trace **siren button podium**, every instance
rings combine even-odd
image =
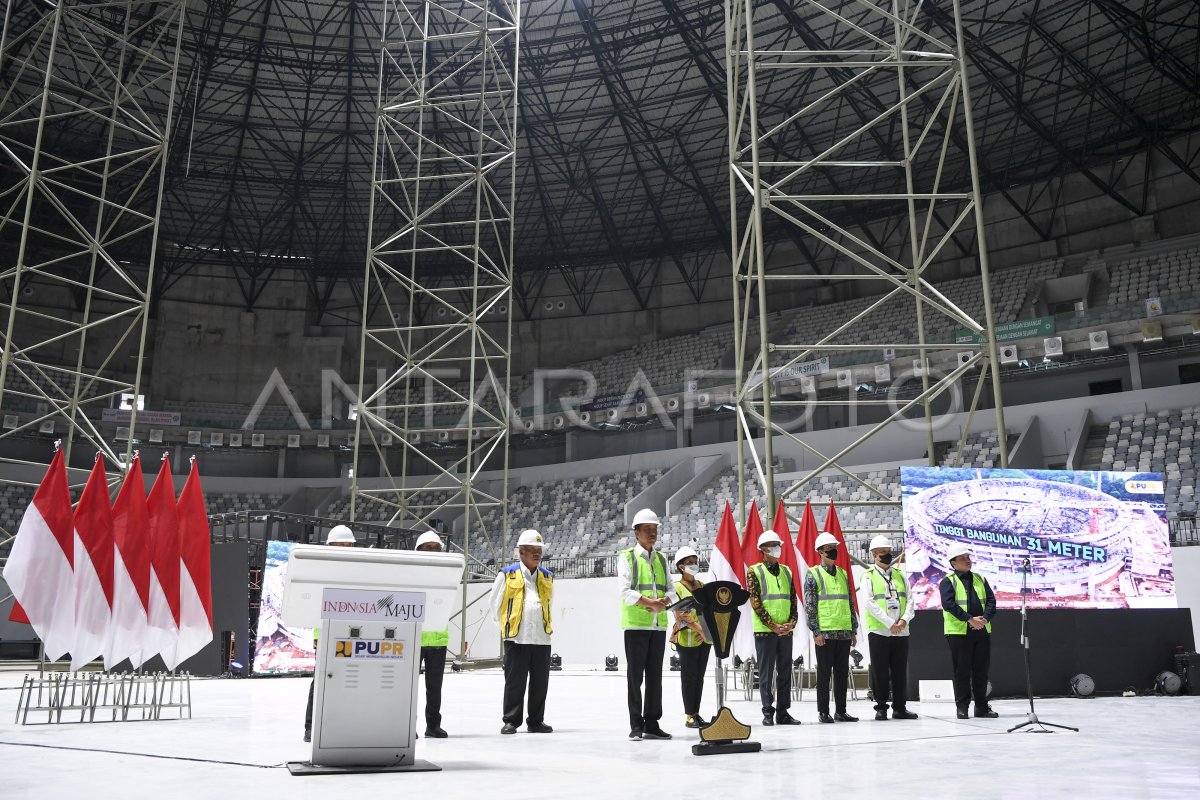
[[[415,720],[421,629],[445,629],[452,612],[464,565],[462,554],[299,546],[291,550],[283,601],[283,622],[290,627],[321,627],[317,651],[311,761],[287,764],[293,775],[388,771],[433,771],[441,768],[416,758]]]

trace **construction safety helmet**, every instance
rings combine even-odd
[[[520,534],[517,543],[517,547],[530,546],[541,548],[545,548],[545,543],[542,536],[537,530],[531,529],[527,529]]]
[[[431,543],[437,543],[439,551],[444,549],[441,537],[434,531],[427,531],[419,536],[416,541],[414,549],[419,551],[423,545]]]
[[[829,545],[838,545],[838,540],[831,533],[825,532],[819,535],[815,541],[814,545],[814,549],[818,551],[823,547]]]
[[[347,543],[352,544],[356,543],[355,535],[349,527],[345,525],[335,525],[328,533],[326,539],[326,545],[339,544]]]
[[[642,509],[636,513],[633,519],[631,527],[635,529],[642,524],[649,524],[660,525],[661,521],[657,514],[652,509]]]

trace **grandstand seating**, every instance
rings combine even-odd
[[[205,498],[209,515],[244,511],[276,510],[282,505],[286,498],[284,494],[260,493],[224,493],[222,494],[207,494]]]
[[[1187,293],[1200,292],[1200,246],[1160,254],[1133,258],[1109,265],[1109,285],[1106,304],[1112,306],[1141,302],[1146,299]]]
[[[1107,470],[1160,472],[1164,474],[1168,519],[1178,519],[1181,513],[1195,515],[1197,508],[1197,472],[1192,453],[1200,412],[1200,405],[1181,409],[1124,415],[1109,422],[1104,446],[1099,463],[1092,466]]]

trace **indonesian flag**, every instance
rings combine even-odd
[[[833,501],[830,501],[829,510],[825,522],[824,531],[833,535],[838,540],[838,556],[834,563],[846,571],[851,587],[850,595],[855,611],[859,610],[857,593],[854,589],[854,578],[849,553],[836,512]]]
[[[806,500],[805,506],[795,541],[795,547],[799,563],[804,565],[805,571],[818,563],[820,559],[816,553],[815,542],[819,532],[812,509],[810,501]]]
[[[178,663],[181,560],[177,508],[169,462],[164,458],[158,475],[146,502],[149,521],[150,559],[151,566],[147,642],[144,657],[160,654],[167,669],[174,670]]]
[[[72,571],[74,540],[71,505],[62,451],[58,450],[24,514],[3,573],[5,580],[43,644],[46,658],[55,662],[74,646],[75,592]]]
[[[180,583],[180,620],[177,659],[180,663],[198,652],[212,640],[211,580],[210,575],[210,548],[211,536],[197,464],[193,457],[190,472],[179,498],[177,508],[181,560]]]
[[[772,524],[772,530],[782,539],[780,562],[790,569],[797,598],[797,606],[798,616],[795,631],[793,635],[795,642],[806,646],[808,630],[806,623],[802,602],[803,594],[803,574],[800,569],[796,552],[788,526],[784,503],[782,498],[778,503]]]
[[[112,514],[109,499],[106,474],[101,456],[97,455],[94,467],[75,510],[74,521],[75,642],[71,650],[71,670],[78,670],[104,653],[108,642],[113,593],[113,575],[114,553]]]
[[[711,555],[709,572],[713,581],[730,581],[746,587],[745,568],[735,522],[730,505],[727,501],[720,524],[714,550]],[[741,617],[736,631],[732,650],[733,654],[743,659],[747,659],[754,655],[752,620],[752,610],[747,602],[741,609]]]
[[[147,628],[151,578],[149,528],[144,479],[139,458],[135,453],[112,509],[114,549],[113,603],[109,638],[104,655],[105,668],[111,670],[127,658],[135,670],[154,653],[147,651]]]
[[[30,624],[28,617],[25,613],[19,602],[14,601],[14,602],[10,610],[9,621],[20,624]]]
[[[759,537],[764,531],[759,512],[757,508],[756,501],[752,501],[742,540],[742,551],[744,564],[747,569],[752,566],[762,561],[762,555],[757,543]]]

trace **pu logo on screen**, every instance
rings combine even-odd
[[[1162,481],[1142,480],[1129,480],[1125,482],[1125,490],[1131,494],[1143,494],[1160,495],[1164,494],[1164,484]]]
[[[335,658],[378,659],[402,659],[404,651],[404,642],[393,640],[373,640],[358,639],[354,640],[337,640],[335,648]]]

